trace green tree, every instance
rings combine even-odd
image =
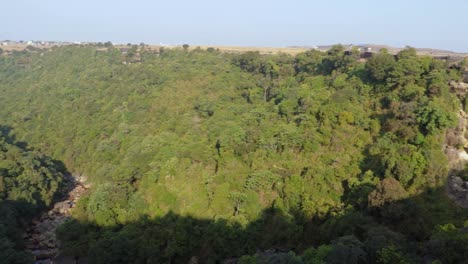
[[[393,55],[389,54],[386,49],[382,49],[380,52],[369,58],[366,64],[366,68],[369,73],[371,80],[382,83],[389,77],[389,72],[396,66],[396,62]]]
[[[384,205],[387,203],[394,202],[408,197],[408,194],[398,181],[393,178],[386,178],[381,180],[377,186],[376,190],[370,193],[368,198],[370,207],[376,207]]]

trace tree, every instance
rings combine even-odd
[[[377,207],[387,204],[385,203],[394,202],[405,198],[409,195],[407,193],[401,185],[400,182],[393,178],[385,178],[378,183],[376,190],[370,193],[368,199],[370,207]]]
[[[454,224],[449,223],[438,227],[435,233],[431,238],[429,245],[430,252],[439,260],[443,263],[462,263],[466,261],[468,257],[468,233],[462,228],[457,228]]]
[[[182,46],[184,50],[188,50],[189,46],[188,44],[183,44]]]
[[[90,257],[90,262],[121,262],[187,263],[192,256],[199,256],[199,263],[213,263],[271,248],[302,249],[333,241],[333,255],[327,247],[310,254],[313,261],[326,261],[329,256],[331,262],[377,262],[380,250],[383,262],[399,261],[399,254],[418,257],[423,253],[434,226],[442,222],[460,222],[465,216],[435,187],[443,185],[449,168],[443,149],[445,131],[460,102],[447,86],[449,70],[457,80],[457,71],[435,62],[432,58],[401,54],[399,60],[383,55],[368,65],[357,59],[357,52],[335,47],[327,53],[312,51],[296,56],[277,54],[208,52],[200,49],[161,49],[160,53],[133,48],[127,54],[144,57],[139,64],[123,65],[121,52],[117,48],[97,49],[96,45],[55,47],[42,56],[36,52],[16,52],[0,57],[0,122],[15,127],[14,136],[29,143],[27,149],[41,150],[63,161],[70,170],[88,175],[93,186],[80,201],[73,215],[84,227],[70,225],[61,230],[64,247]],[[0,174],[1,208],[12,201],[24,200],[41,208],[50,204],[61,177],[51,170],[54,166],[26,150],[0,144]],[[0,238],[6,222],[18,235],[16,223],[23,223],[32,210],[21,204],[21,218],[4,218],[12,214],[0,212]],[[390,232],[370,232],[376,225],[403,236],[409,241],[387,238],[396,235]],[[9,248],[21,249],[19,244],[8,244],[3,253]],[[275,259],[288,259],[282,252]]]
[[[234,57],[232,62],[243,70],[252,73],[259,73],[261,63],[262,63],[260,54],[258,51],[252,52],[254,51],[250,51],[243,53],[240,55]]]
[[[407,259],[397,247],[393,245],[390,245],[390,246],[383,248],[378,252],[378,256],[377,263],[382,264],[408,264],[410,263]]]
[[[317,73],[318,69],[319,66],[322,61],[322,54],[320,51],[316,50],[312,50],[302,53],[298,54],[295,58],[294,65],[295,65],[295,69],[297,74],[302,73],[314,74]]]
[[[408,46],[406,48],[402,50],[397,54],[397,58],[398,60],[407,59],[416,59],[417,57],[417,52],[415,48]]]
[[[454,114],[444,110],[441,106],[439,106],[437,102],[433,101],[429,101],[429,102],[421,106],[417,111],[417,120],[424,132],[429,133],[433,133],[439,130],[444,129],[448,127],[454,126],[456,123],[456,118]]]
[[[357,264],[366,263],[367,255],[364,249],[364,244],[355,237],[353,236],[347,236],[336,239],[332,244],[332,248],[329,254],[326,259],[326,263],[344,263]]]
[[[366,68],[368,72],[371,79],[375,82],[383,82],[389,77],[389,73],[396,64],[396,62],[393,55],[389,54],[384,48],[378,53],[371,57],[366,63]]]
[[[323,60],[320,66],[320,70],[323,74],[327,75],[331,74],[334,70],[337,70],[343,68],[344,64],[344,60],[345,52],[344,47],[341,45],[334,45],[327,51],[327,55]]]

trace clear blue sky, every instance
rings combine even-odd
[[[0,2],[1,10],[0,39],[27,40],[110,41],[118,43],[152,43],[204,45],[277,46],[334,44],[365,44],[365,43],[437,48],[468,52],[468,0],[323,0],[319,1],[293,0],[286,1],[242,0],[231,1],[197,0],[192,1],[180,0],[171,1],[145,0],[5,0]]]

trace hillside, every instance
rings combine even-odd
[[[294,263],[419,263],[426,259],[448,263],[461,263],[468,258],[467,210],[457,207],[444,193],[450,165],[443,149],[447,129],[457,127],[459,107],[466,108],[465,93],[454,93],[448,83],[461,81],[466,60],[456,67],[429,56],[418,56],[415,49],[404,49],[395,56],[384,51],[363,62],[357,52],[346,52],[343,46],[334,46],[326,52],[312,50],[293,55],[282,53],[274,54],[221,52],[214,49],[155,49],[134,46],[124,51],[112,46],[81,45],[57,47],[45,50],[35,48],[16,51],[0,57],[0,124],[11,128],[11,134],[19,141],[27,142],[31,148],[62,162],[71,173],[87,177],[92,186],[73,209],[71,219],[58,229],[62,255],[99,263],[214,263],[231,260],[239,263],[284,262]],[[467,177],[462,169],[457,175]]]
[[[9,134],[9,128],[4,126],[0,126],[0,263],[29,263],[33,262],[33,258],[29,253],[24,251],[24,246],[22,234],[29,222],[43,210],[52,205],[54,200],[62,194],[65,190],[63,182],[64,173],[65,173],[63,165],[36,151],[29,149],[25,143],[18,141]]]

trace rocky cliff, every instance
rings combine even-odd
[[[468,135],[467,131],[468,123],[468,117],[464,110],[464,108],[461,104],[458,116],[458,124],[457,128],[449,129],[446,134],[446,140],[444,148],[449,161],[450,171],[447,181],[446,190],[449,197],[455,201],[457,205],[464,208],[468,208],[468,171],[467,167],[468,163]],[[457,94],[461,101],[466,100],[466,96],[468,89],[468,83],[462,83],[452,82],[451,85],[453,91]]]

